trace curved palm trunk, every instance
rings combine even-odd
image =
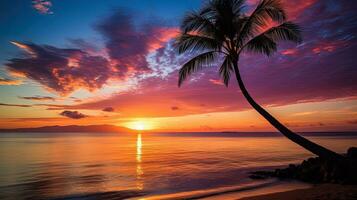
[[[238,84],[244,96],[253,108],[265,118],[265,119],[285,136],[294,142],[298,144],[316,155],[326,159],[340,160],[344,157],[342,156],[317,144],[312,142],[301,136],[293,132],[286,127],[282,124],[270,114],[254,101],[254,100],[250,95],[245,86],[241,78],[240,73],[238,67],[238,62],[233,62],[235,74],[238,82]]]

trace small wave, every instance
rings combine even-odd
[[[160,195],[148,197],[143,198],[143,199],[148,200],[171,200],[192,199],[200,199],[205,198],[232,193],[242,192],[245,191],[258,189],[272,186],[280,182],[274,178],[273,180],[256,182],[244,184],[239,186],[233,186],[206,190],[202,190],[185,192],[176,193],[172,194]]]
[[[139,197],[145,195],[146,193],[140,191],[128,190],[125,190],[121,191],[117,191],[103,192],[86,194],[82,194],[66,196],[50,199],[53,200],[94,200],[99,199],[114,200],[129,199],[127,198]]]

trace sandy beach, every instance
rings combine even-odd
[[[256,196],[248,197],[241,198],[241,200],[267,200],[265,199],[274,200],[287,200],[285,199],[294,200],[317,200],[315,199],[322,200],[352,200],[357,199],[357,185],[348,185],[326,184],[321,185],[317,185],[310,188],[291,190],[293,191],[288,191],[268,194]]]

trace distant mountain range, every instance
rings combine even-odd
[[[0,133],[36,133],[67,133],[71,132],[86,133],[137,133],[138,131],[124,127],[117,126],[113,125],[89,125],[85,126],[73,125],[67,126],[48,126],[32,128],[27,128],[5,129],[0,129]],[[172,135],[172,133],[175,133],[176,136],[193,136],[216,137],[281,137],[282,135],[277,132],[244,132],[226,131],[221,132],[162,132],[156,132],[162,135]],[[357,136],[357,131],[350,132],[300,132],[301,135],[306,136]]]
[[[107,133],[111,133],[118,132],[125,133],[136,132],[133,130],[128,128],[111,125],[94,125],[82,126],[74,125],[70,125],[68,126],[48,126],[33,128],[26,128],[6,129],[0,129],[0,132],[92,132],[101,133],[99,132]]]

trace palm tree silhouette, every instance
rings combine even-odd
[[[317,144],[312,142],[288,129],[257,103],[250,95],[245,86],[240,74],[238,64],[240,56],[243,52],[251,52],[263,54],[268,56],[277,51],[277,42],[282,41],[291,41],[299,44],[302,40],[300,27],[292,22],[287,21],[286,13],[280,1],[278,0],[262,0],[250,15],[245,14],[245,0],[212,0],[207,2],[199,11],[192,11],[186,14],[180,27],[181,31],[179,35],[175,40],[175,47],[180,54],[185,53],[201,52],[196,56],[184,64],[179,71],[179,80],[178,85],[180,87],[187,76],[196,71],[201,69],[205,66],[212,66],[219,58],[223,59],[219,72],[225,84],[227,87],[231,76],[231,72],[234,72],[239,86],[242,93],[252,107],[286,137],[313,153],[323,158],[340,160],[342,156]]]

